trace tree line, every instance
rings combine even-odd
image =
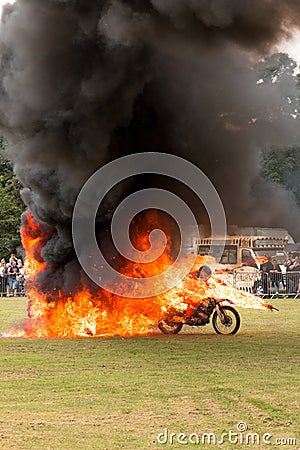
[[[11,253],[19,253],[21,245],[20,232],[20,227],[21,221],[20,217],[25,208],[25,206],[20,195],[20,190],[22,187],[16,176],[14,175],[12,166],[5,156],[5,151],[7,143],[3,137],[0,137],[0,256],[8,259]]]

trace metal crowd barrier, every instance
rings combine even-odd
[[[262,298],[266,297],[270,298],[279,297],[283,297],[300,298],[300,272],[268,273],[259,272],[258,270],[249,268],[243,268],[243,270],[238,269],[233,271],[234,272],[218,276],[223,281],[233,286],[238,289],[255,294]],[[12,293],[8,285],[8,275],[0,276],[0,296],[5,297],[11,295]],[[19,288],[15,289],[13,294],[24,296],[25,294],[25,285],[20,283]]]
[[[7,295],[8,293],[8,279],[7,281],[8,276],[6,275],[2,276],[0,276],[0,294],[2,297]]]
[[[8,297],[12,295],[21,296],[25,296],[25,290],[24,279],[23,281],[18,283],[18,287],[14,289],[13,290],[9,288],[9,283],[8,281],[9,275],[5,274],[6,275],[0,276],[0,296],[3,297]]]
[[[279,297],[283,297],[300,298],[300,272],[291,272],[281,273],[275,272],[267,273],[255,271],[237,270],[233,272],[232,282],[228,278],[228,282],[238,289],[253,293],[263,298],[266,297],[270,298]]]

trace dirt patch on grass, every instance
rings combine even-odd
[[[250,416],[254,419],[258,419],[266,423],[269,423],[275,426],[282,426],[286,425],[282,422],[273,417],[261,408],[252,404],[251,401],[241,398],[235,398],[236,401],[238,405],[248,412]]]

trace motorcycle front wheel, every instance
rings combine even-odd
[[[182,329],[183,323],[177,322],[169,322],[161,321],[158,323],[158,327],[163,334],[177,334]]]
[[[239,330],[240,326],[240,317],[237,311],[233,308],[229,306],[223,306],[219,308],[221,313],[221,317],[220,318],[216,310],[214,313],[212,319],[212,324],[214,329],[216,333],[225,335],[234,334]]]

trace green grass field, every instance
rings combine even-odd
[[[7,449],[61,450],[148,449],[212,448],[237,449],[300,448],[300,385],[299,362],[300,353],[299,336],[300,300],[273,300],[273,304],[279,308],[280,312],[270,312],[240,309],[243,325],[236,336],[220,336],[215,334],[210,326],[185,330],[176,336],[165,336],[158,332],[148,337],[87,339],[24,339],[0,338],[1,357],[0,362],[1,395],[0,414],[0,448]],[[222,432],[237,431],[238,422],[247,423],[249,433],[257,432],[261,437],[269,432],[271,445],[263,444],[229,443],[225,436],[225,444],[197,444],[195,432],[202,438],[202,433],[215,433],[220,440]],[[10,299],[0,298],[0,330],[4,331],[26,315],[26,301],[22,299]],[[172,444],[163,444],[165,437],[156,437],[166,429],[176,434]],[[177,441],[180,431],[188,436],[179,436],[182,440],[191,439],[195,444],[182,445]],[[281,439],[280,444],[275,445],[275,439]],[[246,432],[238,435],[244,439]],[[297,439],[296,444],[287,439]]]

